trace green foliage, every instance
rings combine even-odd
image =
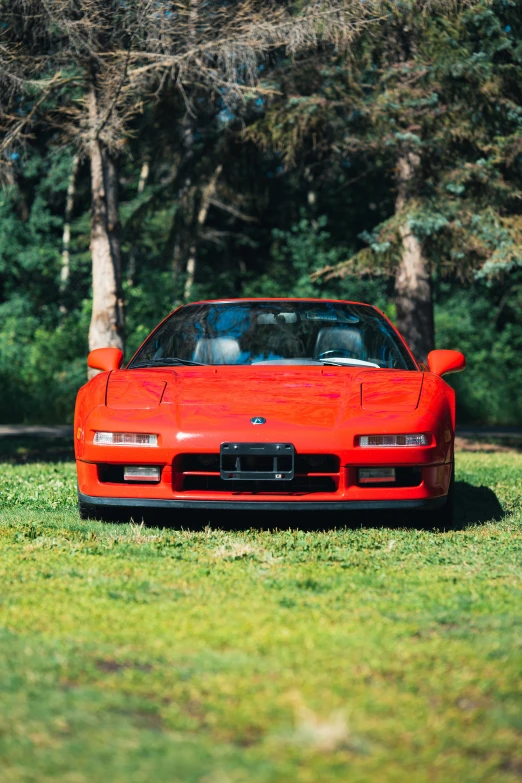
[[[422,3],[412,0],[398,4],[389,0],[379,23],[357,39],[349,55],[310,59],[303,68],[281,67],[280,86],[285,96],[253,124],[248,132],[256,141],[279,151],[287,164],[300,156],[309,161],[329,155],[329,165],[340,169],[358,159],[383,180],[397,170],[399,160],[413,154],[419,159],[408,186],[404,205],[389,213],[358,235],[370,248],[344,268],[368,267],[373,254],[373,266],[389,269],[400,259],[398,227],[407,223],[424,243],[426,253],[439,271],[469,278],[475,270],[487,276],[508,272],[522,264],[522,230],[519,194],[522,186],[522,112],[520,86],[522,79],[522,11],[517,0],[485,0],[462,4],[438,13],[422,12]]]
[[[320,288],[312,283],[310,276],[314,271],[324,265],[338,263],[343,256],[343,248],[332,246],[330,233],[326,229],[328,219],[324,216],[312,221],[303,214],[301,220],[288,230],[276,228],[272,230],[272,242],[270,250],[270,260],[263,274],[254,276],[252,280],[245,285],[245,295],[250,296],[286,296],[290,290],[294,296],[320,296]]]
[[[359,527],[359,518],[349,527],[310,531],[296,527],[305,519],[284,517],[283,529],[226,531],[213,524],[198,532],[187,515],[176,520],[176,529],[81,522],[75,509],[74,466],[68,462],[3,464],[0,471],[2,514],[0,525],[2,598],[0,748],[3,781],[13,783],[34,781],[109,780],[119,783],[218,780],[269,783],[363,780],[422,783],[429,779],[510,783],[515,780],[519,747],[519,597],[522,514],[519,489],[522,478],[522,455],[516,454],[458,454],[457,491],[464,528],[442,533],[397,527]]]
[[[381,3],[380,22],[363,28],[348,53],[327,48],[291,62],[275,52],[268,73],[274,96],[254,96],[241,108],[221,93],[207,95],[195,84],[184,97],[171,86],[133,118],[131,132],[118,158],[127,359],[161,318],[184,300],[187,257],[195,250],[197,268],[189,299],[247,296],[310,296],[344,298],[375,303],[393,319],[393,273],[399,256],[398,227],[406,222],[420,239],[433,266],[438,347],[459,347],[467,353],[468,369],[453,381],[459,392],[460,420],[518,424],[522,419],[518,390],[522,381],[518,361],[522,336],[519,266],[522,241],[520,194],[522,187],[522,10],[516,0],[438,4],[436,13],[422,0]],[[64,287],[60,281],[65,200],[72,164],[72,150],[63,150],[63,138],[49,127],[26,140],[24,151],[10,161],[10,182],[0,198],[0,421],[50,422],[71,421],[75,391],[84,382],[91,290],[89,169],[82,160],[75,185],[70,248],[70,278]],[[420,169],[404,206],[397,211],[396,165],[399,154],[419,153]],[[196,226],[203,193],[219,162],[223,168],[203,226]],[[63,95],[64,107],[79,98],[74,81]],[[150,167],[146,180],[139,185],[145,162]]]
[[[350,252],[334,242],[328,229],[328,221],[326,215],[312,220],[303,212],[301,219],[290,230],[274,229],[272,233],[272,244],[270,250],[270,261],[266,266],[266,272],[245,283],[243,291],[245,296],[266,296],[325,297],[345,299],[356,301],[370,302],[385,309],[386,297],[381,283],[370,279],[365,280],[355,277],[329,284],[320,280],[314,281],[313,276],[316,271],[323,268],[336,266]]]
[[[467,421],[515,424],[522,420],[522,399],[520,393],[522,382],[522,367],[520,361],[522,349],[522,288],[519,276],[506,291],[496,291],[483,285],[477,285],[471,290],[442,285],[440,295],[443,303],[436,311],[436,326],[437,342],[440,347],[462,350],[468,359],[466,372],[447,378],[457,391],[459,421]]]
[[[0,384],[2,399],[0,411],[0,423],[17,421],[23,423],[39,422],[58,423],[72,421],[73,401],[77,390],[86,380],[87,333],[91,307],[87,301],[82,312],[64,317],[55,328],[44,326],[36,315],[30,312],[27,301],[20,297],[16,297],[0,306]]]

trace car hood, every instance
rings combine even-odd
[[[255,367],[230,366],[226,367],[186,367],[171,369],[122,370],[111,373],[107,389],[107,407],[115,409],[140,410],[171,406],[179,428],[187,432],[223,426],[223,421],[243,423],[254,417],[263,417],[269,425],[293,425],[299,427],[337,428],[346,419],[368,411],[413,411],[417,407],[422,386],[423,373],[416,371],[383,370],[362,370],[358,368],[306,366],[278,367],[276,372],[272,366]]]

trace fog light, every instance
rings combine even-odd
[[[157,446],[158,437],[156,434],[138,433],[129,433],[121,432],[117,433],[109,432],[96,432],[94,436],[94,443],[101,445],[128,445],[151,446]]]
[[[414,434],[388,435],[364,435],[359,437],[359,445],[362,447],[385,447],[408,446],[424,446],[428,444],[428,439],[425,433],[418,433]]]
[[[124,481],[152,481],[159,482],[161,475],[161,467],[141,466],[124,466]]]
[[[395,468],[361,468],[358,472],[359,483],[372,483],[391,482],[395,482],[396,480]]]

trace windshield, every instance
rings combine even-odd
[[[414,362],[390,326],[377,310],[369,306],[332,302],[272,300],[193,304],[184,306],[172,314],[148,339],[133,360],[130,367],[191,363],[209,365],[306,364],[336,363],[349,365],[374,366],[381,368],[416,369]]]

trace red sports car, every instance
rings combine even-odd
[[[102,371],[78,391],[74,426],[80,512],[83,517],[103,518],[117,512],[137,514],[149,509],[167,509],[174,516],[185,509],[224,510],[336,510],[389,509],[424,510],[427,520],[439,525],[451,522],[454,473],[455,392],[440,376],[465,369],[465,357],[457,351],[433,350],[428,357],[429,368],[418,364],[401,335],[378,308],[361,303],[319,299],[241,299],[189,303],[172,312],[151,334],[123,370],[121,351],[111,347],[90,352],[88,366]]]

